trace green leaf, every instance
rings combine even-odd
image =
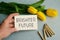
[[[40,6],[44,1],[45,0],[41,0],[35,3],[31,4],[31,6],[36,7]]]

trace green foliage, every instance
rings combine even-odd
[[[12,2],[8,3],[4,2],[0,2],[0,15],[1,13],[5,14],[9,15],[9,14],[17,12],[21,14],[30,14],[27,12],[27,8],[30,6],[32,6],[39,10],[43,11],[44,10],[44,6],[41,6],[41,5],[44,1],[45,0],[41,0],[37,2],[32,4],[24,4]]]

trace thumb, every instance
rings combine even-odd
[[[19,15],[19,13],[12,13],[14,14],[10,14],[5,20],[5,22],[9,23],[12,18],[13,20],[13,17]]]

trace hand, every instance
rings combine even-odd
[[[0,26],[0,39],[8,37],[11,33],[15,32],[16,30],[14,27],[14,21],[13,17],[19,15],[18,13],[13,13],[15,14],[10,14],[3,22]]]

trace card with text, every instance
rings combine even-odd
[[[15,26],[16,30],[37,30],[38,27],[37,22],[37,15],[21,15],[13,17],[15,18]]]

